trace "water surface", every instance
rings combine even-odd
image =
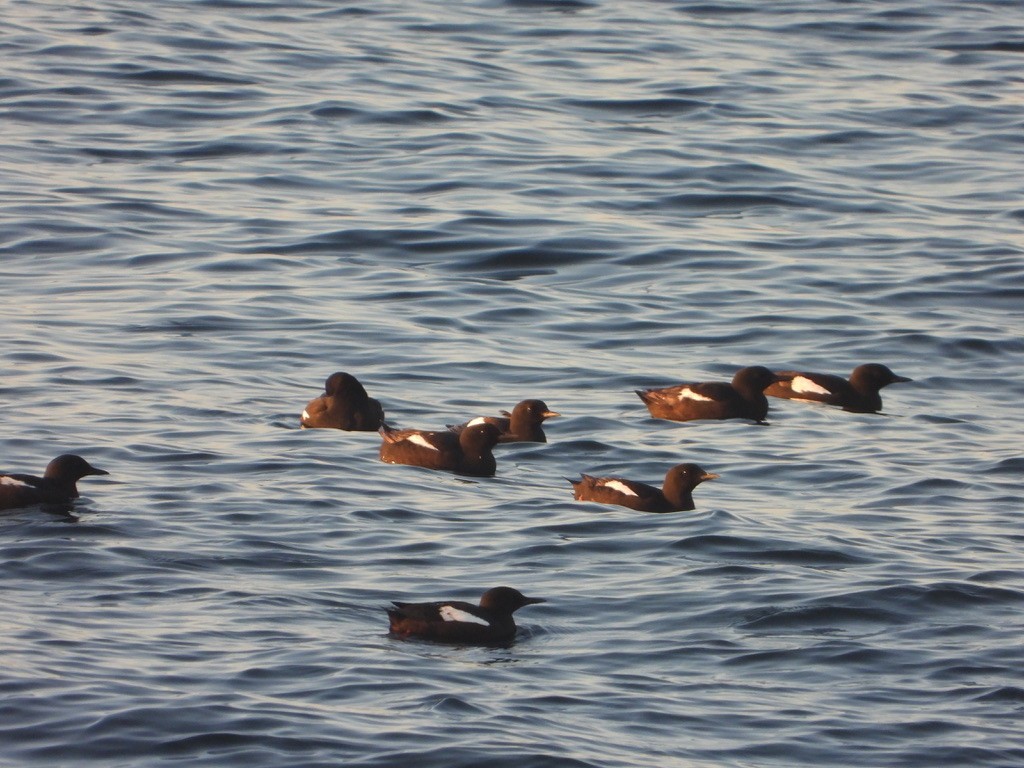
[[[84,480],[73,516],[27,508],[0,515],[4,669],[0,674],[0,761],[12,765],[423,766],[1021,766],[1024,689],[1020,404],[1024,391],[1024,222],[1020,166],[1024,115],[1018,4],[624,2],[102,3],[67,8],[33,0],[8,7],[3,41],[0,263],[3,470],[39,473],[55,454],[77,451],[112,475]],[[333,370],[354,372],[399,426],[437,428],[538,396],[565,416],[548,424],[549,444],[502,446],[495,479],[470,479],[378,462],[377,435],[298,429],[298,415]],[[847,373],[861,362],[882,362],[915,381],[885,390],[882,415],[774,401],[768,427],[735,422],[681,424],[649,419],[633,389],[728,377],[747,364]],[[521,611],[518,641],[505,648],[461,648],[388,638],[383,607],[391,600],[469,599],[502,583],[549,600]],[[697,489],[695,512],[654,516],[574,501],[566,477],[605,472],[656,483],[681,460],[723,475]]]

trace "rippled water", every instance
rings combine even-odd
[[[105,2],[70,6],[30,0],[6,6],[0,108],[3,470],[38,473],[58,452],[78,452],[112,474],[84,480],[73,517],[30,508],[0,514],[3,668],[0,674],[0,761],[7,765],[426,766],[1019,766],[1024,763],[1024,590],[1020,403],[1024,394],[1023,39],[1017,2],[937,3],[456,2]],[[549,444],[501,446],[496,478],[477,480],[378,462],[377,435],[298,429],[298,415],[333,370],[356,373],[398,426],[434,428],[538,396],[565,416],[548,424]],[[881,416],[774,400],[769,425],[650,420],[633,389],[728,376],[748,363],[840,373],[877,360],[915,381],[885,389]],[[390,600],[470,599],[501,583],[549,600],[519,612],[520,636],[509,648],[461,648],[389,638],[383,608]],[[723,478],[696,489],[696,512],[654,516],[574,501],[566,479],[586,470],[656,482],[678,461],[696,461]]]

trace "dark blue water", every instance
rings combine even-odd
[[[0,515],[0,763],[13,766],[506,766],[510,767],[1017,766],[1024,764],[1024,531],[1020,401],[1024,398],[1024,43],[1019,3],[372,2],[42,3],[7,4],[0,46],[0,356],[1,469],[37,473],[59,452],[79,452],[111,475],[85,479],[72,517],[29,508]],[[377,461],[377,435],[298,429],[298,415],[333,370],[356,373],[398,426],[436,428],[538,396],[565,416],[548,423],[549,444],[502,446],[495,479],[470,479]],[[767,428],[740,422],[674,423],[650,419],[633,389],[724,377],[749,364],[845,373],[861,362],[882,362],[915,381],[885,389],[883,415],[774,400]],[[500,583],[549,600],[519,612],[520,636],[507,648],[461,648],[389,638],[383,608],[390,600],[470,599]],[[697,489],[695,512],[656,516],[574,501],[565,476],[611,473],[655,483],[681,460],[723,475]]]

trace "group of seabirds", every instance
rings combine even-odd
[[[380,432],[380,459],[386,463],[410,465],[484,478],[495,475],[496,465],[493,449],[501,442],[546,442],[543,421],[561,415],[536,398],[524,400],[500,416],[484,416],[440,430],[397,429],[386,424],[383,408],[351,373],[335,372],[326,379],[324,394],[309,402],[301,416],[301,427]],[[911,381],[879,363],[856,366],[848,379],[836,375],[793,371],[772,371],[762,366],[742,367],[729,382],[686,383],[664,388],[635,391],[654,418],[682,421],[710,419],[745,419],[764,424],[768,410],[767,396],[825,403],[853,412],[872,413],[882,410],[880,390],[891,384]],[[461,601],[418,603],[396,602],[388,609],[390,632],[398,636],[457,643],[503,643],[511,640],[517,632],[512,613],[527,605],[545,602],[504,586],[486,590],[477,605]],[[582,474],[579,480],[570,480],[576,500],[623,506],[638,511],[662,513],[695,509],[692,494],[699,483],[719,477],[690,462],[669,468],[661,488],[634,480]],[[109,474],[76,455],[64,454],[49,462],[42,477],[25,474],[0,474],[0,510],[36,505],[65,509],[78,497],[77,481],[87,476]]]

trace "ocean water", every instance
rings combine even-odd
[[[58,453],[78,452],[111,475],[85,479],[72,515],[28,508],[0,513],[0,764],[14,766],[348,766],[649,768],[1024,766],[1024,456],[1021,439],[1024,380],[1024,39],[1018,2],[732,2],[483,0],[479,2],[23,2],[6,3],[0,49],[0,339],[1,469],[37,473]],[[333,370],[354,372],[399,427],[437,428],[538,396],[564,415],[547,423],[548,443],[500,446],[495,478],[474,479],[379,462],[377,434],[298,429],[298,415]],[[633,389],[721,378],[751,363],[845,374],[862,362],[882,362],[915,381],[884,389],[881,415],[773,400],[768,424],[651,420]],[[492,649],[389,638],[384,607],[392,600],[472,599],[502,583],[549,601],[520,611],[516,642]],[[692,460],[723,477],[696,489],[696,511],[658,516],[574,501],[566,478],[587,472],[659,482],[667,467]]]

